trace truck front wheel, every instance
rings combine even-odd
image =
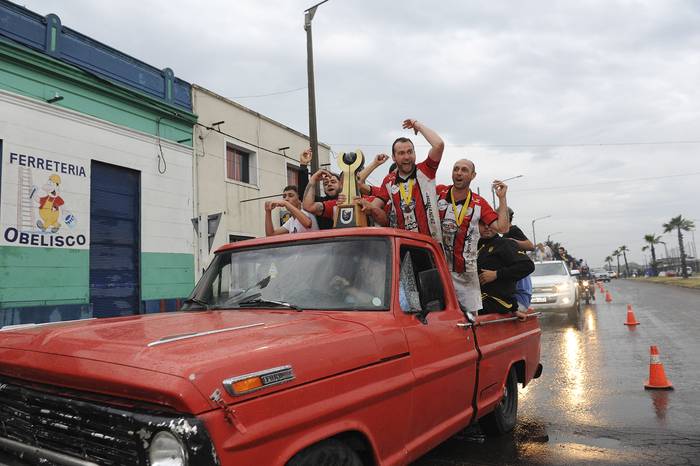
[[[344,443],[338,440],[333,439],[329,439],[309,447],[296,454],[287,464],[287,466],[363,466],[363,463],[358,454]]]
[[[487,435],[501,435],[510,431],[514,428],[517,421],[518,393],[516,367],[511,367],[506,380],[503,397],[500,402],[496,407],[494,411],[483,417],[479,422],[482,429]]]

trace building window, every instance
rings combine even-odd
[[[227,143],[226,148],[226,175],[228,179],[250,184],[256,184],[255,175],[255,153],[246,150]]]
[[[299,186],[299,177],[300,167],[292,164],[287,164],[287,185]]]
[[[237,235],[229,234],[229,243],[233,243],[250,239],[254,238],[253,236],[249,236]]]

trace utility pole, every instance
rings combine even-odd
[[[308,86],[309,124],[309,133],[312,152],[311,171],[313,173],[317,171],[319,166],[318,141],[316,114],[315,89],[313,58],[312,33],[312,20],[315,14],[316,8],[329,0],[323,0],[305,11],[305,17],[304,28],[306,32],[307,40],[307,66]]]

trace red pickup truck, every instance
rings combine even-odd
[[[522,322],[508,315],[474,315],[461,311],[439,245],[424,236],[382,227],[324,231],[252,240],[221,247],[180,312],[9,327],[0,329],[0,460],[21,464],[165,466],[184,465],[389,465],[410,463],[455,433],[477,421],[488,434],[512,430],[517,417],[517,383],[526,384],[540,375],[540,328],[536,315]]]

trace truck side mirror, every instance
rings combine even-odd
[[[434,268],[418,272],[419,292],[421,306],[425,314],[432,311],[437,311],[443,309],[445,305],[444,300],[444,290],[442,281],[438,269]]]

